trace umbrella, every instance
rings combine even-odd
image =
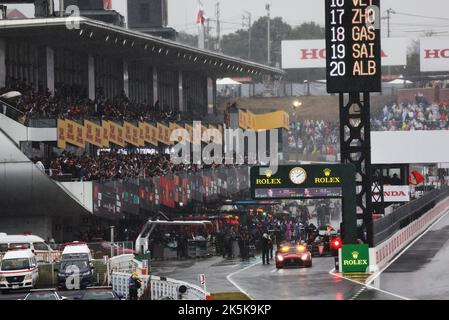
[[[8,92],[0,96],[0,98],[7,99],[7,100],[10,99],[17,98],[21,96],[22,94],[20,92],[16,91],[12,91]]]

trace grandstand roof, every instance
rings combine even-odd
[[[150,60],[155,64],[159,66],[173,67],[183,70],[202,71],[213,77],[240,76],[250,76],[271,75],[282,76],[286,73],[280,69],[210,51],[197,48],[146,34],[136,31],[119,27],[102,22],[81,17],[63,17],[59,18],[45,18],[0,20],[0,37],[29,38],[30,42],[42,45],[52,45],[103,54],[107,53],[119,57],[126,57],[132,60]]]

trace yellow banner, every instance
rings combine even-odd
[[[275,112],[269,113],[256,116],[256,130],[265,130],[278,129],[282,128],[289,129],[289,117],[287,113],[283,111],[277,111]]]
[[[170,139],[170,128],[167,126],[163,124],[158,122],[157,124],[158,140],[160,142],[166,144],[164,145],[169,145],[171,144]]]
[[[102,136],[102,126],[96,124],[90,121],[86,120],[84,122],[85,137],[86,143],[89,143],[98,147],[103,147]]]
[[[257,115],[249,111],[247,111],[247,125],[248,129],[255,130],[256,130],[256,127]]]
[[[66,132],[67,128],[66,127],[66,121],[61,119],[58,119],[57,122],[57,147],[60,149],[65,149],[66,147]]]
[[[80,148],[85,148],[85,142],[86,144],[84,126],[70,120],[66,120],[66,142],[71,144]]]
[[[139,137],[139,128],[131,123],[125,122],[123,127],[124,131],[124,141],[129,144],[139,147]]]
[[[246,112],[242,110],[239,110],[239,127],[243,129],[247,129],[248,127],[248,116]]]
[[[110,121],[109,124],[109,140],[110,142],[123,147],[125,146],[124,134],[124,130],[122,126]]]
[[[109,122],[107,121],[102,121],[102,146],[105,147],[109,147],[110,144],[109,139],[110,139],[109,134]]]
[[[175,123],[170,122],[170,134],[171,134],[176,130],[180,129],[184,131],[185,130],[186,130],[185,128]],[[178,142],[182,139],[179,135],[178,138],[177,142]],[[189,141],[189,139],[186,140]]]
[[[140,146],[145,146],[145,123],[141,122],[138,123],[139,133],[138,142]]]

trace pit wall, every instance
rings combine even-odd
[[[449,198],[447,198],[440,202],[425,214],[418,219],[414,221],[404,228],[395,233],[392,237],[373,248],[369,248],[370,260],[370,268],[369,272],[376,272],[382,270],[396,255],[413,241],[438,219],[449,211]]]

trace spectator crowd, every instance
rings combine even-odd
[[[448,112],[449,104],[448,102],[436,104],[428,102],[422,94],[417,94],[414,101],[410,102],[404,102],[398,104],[394,103],[384,106],[384,108],[372,117],[372,131],[401,131],[424,130],[449,130]]]
[[[96,156],[91,156],[84,153],[81,155],[77,155],[71,152],[65,151],[61,155],[54,158],[50,164],[50,174],[53,178],[59,175],[71,175],[72,179],[84,181],[93,181],[113,179],[121,179],[139,177],[151,177],[162,176],[177,172],[197,172],[204,169],[214,168],[220,166],[215,164],[209,165],[199,164],[174,164],[170,159],[170,154],[148,154],[130,153],[126,154],[117,152],[101,152]]]
[[[291,122],[288,138],[288,142],[290,151],[306,155],[313,155],[317,154],[323,156],[330,155],[335,156],[339,151],[339,127],[338,123],[327,122],[322,120],[319,121],[315,120],[304,120],[306,121]]]
[[[77,85],[66,85],[62,83],[55,86],[55,92],[52,96],[48,89],[43,90],[42,87],[36,88],[25,80],[20,80],[8,79],[6,87],[0,89],[0,94],[12,91],[19,91],[22,95],[19,99],[16,106],[18,110],[24,113],[24,122],[32,118],[46,118],[87,119],[91,118],[108,120],[127,121],[146,121],[150,122],[163,121],[174,121],[179,120],[180,115],[178,111],[173,109],[166,105],[161,106],[158,100],[154,105],[147,103],[138,103],[130,100],[123,91],[118,95],[112,99],[106,99],[102,88],[97,88],[95,100],[89,99],[85,88]]]

